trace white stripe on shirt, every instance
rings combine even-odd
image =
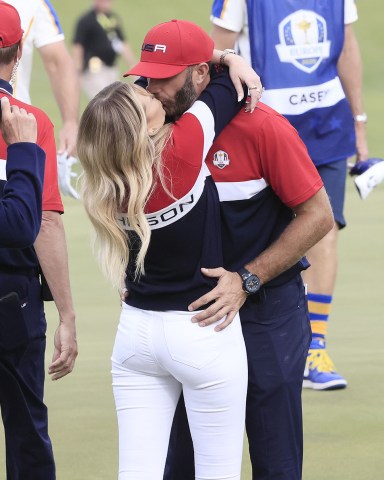
[[[252,180],[240,182],[215,182],[219,194],[220,202],[229,201],[244,200],[249,199],[258,194],[268,186],[267,182],[263,179],[259,179],[255,180]]]

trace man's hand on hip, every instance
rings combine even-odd
[[[246,294],[242,288],[242,282],[240,277],[237,273],[228,271],[223,268],[207,269],[202,267],[203,274],[209,277],[218,279],[217,286],[208,293],[198,299],[188,306],[190,312],[196,310],[209,303],[214,302],[210,307],[194,316],[191,321],[198,324],[203,327],[218,321],[224,318],[224,321],[219,324],[215,327],[215,331],[220,331],[227,327],[233,320],[239,310],[246,300]]]

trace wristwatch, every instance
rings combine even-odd
[[[355,116],[354,117],[354,121],[360,123],[367,123],[368,117],[366,113],[361,113],[363,114],[359,114]]]
[[[261,286],[261,282],[258,276],[254,274],[253,274],[246,269],[244,268],[240,268],[237,273],[241,276],[242,282],[242,287],[244,291],[245,292],[249,295],[255,294],[259,290]]]
[[[235,50],[231,49],[224,49],[220,57],[219,62],[220,65],[224,65],[224,60],[227,54],[232,54],[236,55],[237,54]]]

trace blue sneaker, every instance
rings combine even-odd
[[[325,342],[319,339],[312,340],[308,354],[306,365],[304,373],[303,388],[310,388],[316,390],[333,390],[346,388],[347,382],[344,378],[335,371],[335,367],[325,349]]]

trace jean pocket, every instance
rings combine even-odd
[[[164,323],[164,330],[167,347],[170,355],[173,360],[197,369],[203,368],[219,356],[218,336],[220,333],[214,331],[214,324],[206,327],[201,327],[190,321],[191,316],[172,319],[167,319]]]

